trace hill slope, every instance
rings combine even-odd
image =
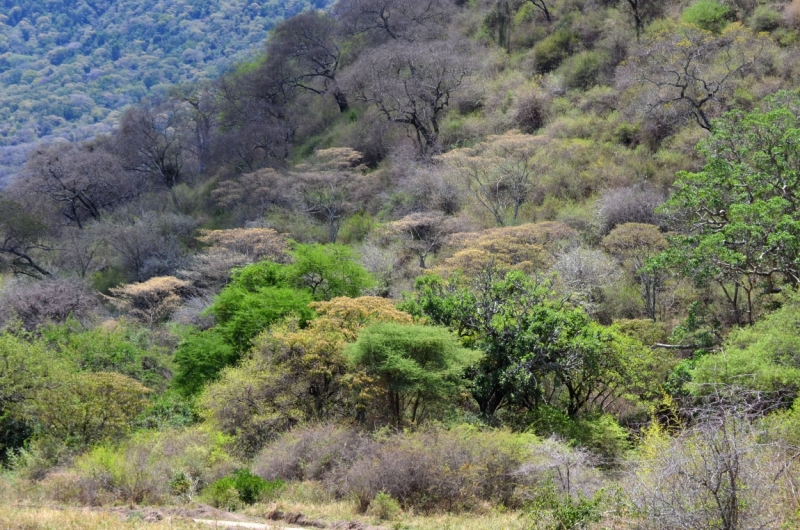
[[[235,60],[245,57],[261,44],[274,23],[310,7],[324,8],[331,0],[271,0],[257,3],[243,0],[3,0],[0,15],[0,187],[23,162],[31,147],[40,140],[88,138],[110,129],[122,107],[171,85],[215,77]]]

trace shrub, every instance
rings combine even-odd
[[[545,73],[556,69],[562,61],[570,55],[579,42],[579,37],[571,31],[566,29],[560,29],[545,39],[536,44],[534,48],[534,59],[537,71],[541,73]]]
[[[374,442],[368,437],[350,428],[331,424],[322,424],[316,426],[298,429],[284,434],[260,453],[253,462],[253,469],[256,474],[267,480],[280,479],[298,481],[318,481],[329,479],[334,470],[347,468],[363,454],[368,454],[373,450]]]
[[[366,511],[380,493],[390,496],[402,506],[426,510],[458,510],[471,508],[484,501],[516,507],[521,500],[518,490],[523,484],[523,478],[515,473],[531,455],[529,448],[537,439],[531,435],[510,433],[506,431],[482,431],[469,427],[460,427],[450,430],[434,427],[415,433],[401,433],[372,439],[344,427],[310,426],[285,434],[263,450],[254,463],[255,473],[268,480],[278,478],[289,480],[320,480],[335,496],[356,499],[360,511]]]
[[[42,336],[48,346],[66,358],[76,363],[80,369],[95,372],[116,372],[130,377],[155,390],[163,390],[171,374],[167,362],[167,352],[155,343],[152,331],[147,328],[124,322],[109,321],[94,329],[84,329],[73,319],[62,325],[45,327],[42,331]]]
[[[531,134],[545,126],[547,118],[547,107],[548,103],[546,95],[532,91],[528,91],[530,92],[519,95],[516,102],[515,123],[518,128],[525,134]]]
[[[215,432],[197,428],[178,431],[139,432],[130,439],[116,447],[101,445],[78,458],[75,463],[75,471],[87,488],[93,488],[100,492],[97,497],[107,500],[140,503],[151,503],[166,502],[175,497],[189,502],[199,490],[230,473],[235,463],[226,450],[227,438]]]
[[[186,292],[189,283],[171,276],[149,278],[146,282],[129,284],[119,287],[114,287],[109,289],[113,296],[109,299],[116,307],[152,328],[169,317],[173,311],[177,309],[181,301],[181,294]]]
[[[263,500],[274,498],[285,486],[284,480],[276,479],[269,482],[253,474],[248,469],[241,469],[236,471],[231,475],[218,480],[209,485],[202,494],[215,507],[235,510],[242,505],[250,505]]]
[[[781,25],[782,17],[781,13],[767,6],[758,6],[749,20],[749,27],[755,32],[770,32],[776,29]]]
[[[705,30],[717,33],[721,32],[731,19],[733,14],[729,7],[719,3],[717,0],[698,0],[682,12],[682,16],[683,20]]]
[[[19,319],[26,330],[34,330],[45,324],[53,323],[62,324],[71,318],[86,324],[94,317],[102,313],[99,298],[84,281],[73,278],[52,278],[44,280],[17,280],[4,287],[0,296],[0,325],[7,323],[14,318]]]
[[[395,518],[400,511],[400,506],[398,502],[388,494],[384,492],[379,492],[370,504],[370,513],[380,520],[391,520]]]
[[[147,395],[152,391],[127,376],[110,372],[98,372],[96,373],[81,373],[70,376],[41,390],[27,407],[29,415],[38,423],[43,434],[62,441],[71,446],[83,447],[105,440],[117,439],[128,433],[134,418],[143,410],[147,403]]]
[[[608,59],[607,55],[602,52],[594,51],[586,51],[569,58],[560,66],[559,71],[563,76],[564,84],[567,89],[572,89],[587,90],[591,88],[602,81],[603,70],[607,67]]]

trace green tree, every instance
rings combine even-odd
[[[637,341],[624,337],[612,328],[607,328],[593,322],[583,310],[551,299],[551,282],[530,277],[518,271],[500,272],[495,269],[486,269],[474,278],[466,279],[455,275],[445,280],[429,274],[418,280],[414,299],[405,305],[409,311],[428,316],[435,324],[444,325],[457,332],[466,346],[482,351],[485,355],[468,374],[473,381],[472,392],[483,415],[491,418],[500,408],[533,409],[543,404],[563,407],[569,416],[574,416],[591,404],[602,407],[607,400],[635,382],[642,375],[649,353]]]
[[[42,387],[34,398],[26,406],[26,411],[40,426],[42,433],[70,445],[85,447],[100,441],[117,439],[129,432],[134,419],[147,406],[147,396],[151,391],[136,381],[124,375],[109,372],[83,373],[72,374],[55,384]]]
[[[71,367],[47,351],[42,342],[31,342],[7,332],[0,334],[0,462],[6,461],[7,451],[21,447],[27,437],[31,434],[30,425],[24,413],[24,408],[35,395],[52,383],[54,374],[70,373]]]
[[[265,261],[246,266],[232,273],[232,282],[215,299],[208,312],[216,318],[217,324],[214,328],[200,332],[190,331],[178,347],[175,358],[178,369],[175,381],[177,386],[187,393],[196,393],[206,381],[215,379],[223,368],[234,363],[252,347],[254,340],[261,332],[290,315],[295,316],[302,329],[315,314],[309,303],[343,296],[356,297],[373,282],[363,267],[355,261],[355,254],[347,247],[339,245],[297,245],[291,253],[294,262],[287,264]]]
[[[460,391],[465,389],[464,370],[482,357],[479,352],[461,347],[455,337],[446,328],[390,323],[372,324],[364,329],[355,343],[345,351],[353,365],[363,368],[369,376],[374,377],[378,385],[384,393],[392,422],[399,427],[406,423],[416,424],[456,400]]]
[[[356,254],[351,248],[344,245],[331,244],[325,245],[313,244],[307,245],[297,244],[292,254],[293,262],[288,269],[292,285],[298,288],[308,289],[316,301],[330,300],[339,296],[356,297],[373,285],[373,280],[367,271],[358,263]]]
[[[201,406],[210,413],[221,430],[235,436],[238,447],[249,454],[258,450],[268,441],[286,430],[304,422],[352,419],[355,411],[362,404],[351,399],[350,387],[354,374],[344,354],[345,346],[355,341],[361,329],[373,322],[397,322],[411,324],[411,316],[396,309],[390,300],[374,297],[347,298],[342,297],[326,302],[316,302],[311,305],[319,316],[300,329],[297,320],[290,318],[260,336],[250,354],[240,365],[223,370],[218,381],[207,387],[200,400]]]
[[[800,220],[797,213],[800,206],[800,98],[793,93],[782,92],[765,100],[762,109],[748,113],[734,110],[715,122],[713,135],[698,144],[698,150],[708,160],[701,172],[679,172],[673,195],[663,208],[683,234],[673,238],[673,246],[667,257],[699,285],[717,283],[729,302],[735,323],[753,323],[758,292],[769,293],[780,291],[782,284],[797,285],[800,279]]]
[[[751,327],[735,330],[728,336],[720,352],[706,355],[698,359],[690,372],[691,381],[688,387],[693,394],[702,395],[715,391],[720,385],[732,386],[763,394],[766,400],[789,404],[797,397],[800,390],[800,298],[797,293],[792,293],[788,301],[783,307],[760,320]]]

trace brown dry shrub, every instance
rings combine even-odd
[[[453,255],[439,263],[434,270],[445,274],[457,270],[469,275],[477,272],[490,263],[497,266],[521,270],[530,273],[548,268],[552,265],[560,251],[569,246],[577,240],[578,233],[567,225],[555,221],[484,230],[479,232],[469,232],[457,233],[449,237],[447,246],[453,251]]]
[[[39,482],[39,491],[45,499],[68,505],[81,506],[96,506],[104,504],[112,500],[109,494],[100,490],[97,484],[73,472],[65,471],[49,473],[44,479]]]
[[[800,0],[794,0],[789,4],[785,6],[784,11],[784,15],[787,26],[796,29],[800,29]]]
[[[549,103],[549,99],[543,90],[537,91],[532,90],[524,93],[519,96],[515,103],[514,116],[515,125],[524,133],[531,134],[545,126],[547,122],[547,110]]]
[[[267,480],[281,479],[286,480],[326,480],[336,468],[349,468],[365,451],[369,452],[375,443],[366,436],[348,427],[326,424],[305,428],[297,429],[282,436],[258,455],[253,462],[253,472]]]
[[[107,299],[119,309],[126,312],[136,319],[152,327],[166,319],[180,306],[181,296],[188,292],[189,283],[171,276],[151,278],[144,282],[131,284],[109,289],[113,296]]]
[[[627,223],[637,223],[654,225],[658,226],[663,224],[664,218],[656,212],[656,208],[664,202],[665,198],[664,194],[650,187],[633,186],[613,189],[606,191],[598,202],[598,208],[596,219],[600,233],[606,235],[617,226]]]
[[[472,509],[485,501],[512,507],[519,504],[524,477],[516,472],[531,458],[530,445],[537,441],[533,436],[510,433],[506,431],[479,431],[470,427],[462,427],[448,430],[435,426],[415,433],[400,433],[370,438],[354,430],[339,426],[321,425],[303,428],[284,435],[266,449],[255,459],[254,472],[266,479],[319,480],[336,496],[355,499],[360,511],[366,511],[377,494],[382,492],[397,500],[405,508],[413,508],[425,511],[455,511]]]
[[[94,317],[104,313],[97,296],[85,281],[75,278],[50,278],[43,280],[20,280],[13,282],[4,289],[0,295],[0,325],[17,318],[27,330],[33,330],[47,323],[64,323],[70,316],[85,325]]]

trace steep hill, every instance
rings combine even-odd
[[[57,138],[84,139],[110,129],[122,107],[171,85],[213,78],[234,61],[245,57],[259,47],[276,21],[292,16],[310,7],[325,8],[331,0],[271,0],[255,2],[240,0],[3,0],[0,4],[0,187],[24,161],[27,154],[38,141]]]

